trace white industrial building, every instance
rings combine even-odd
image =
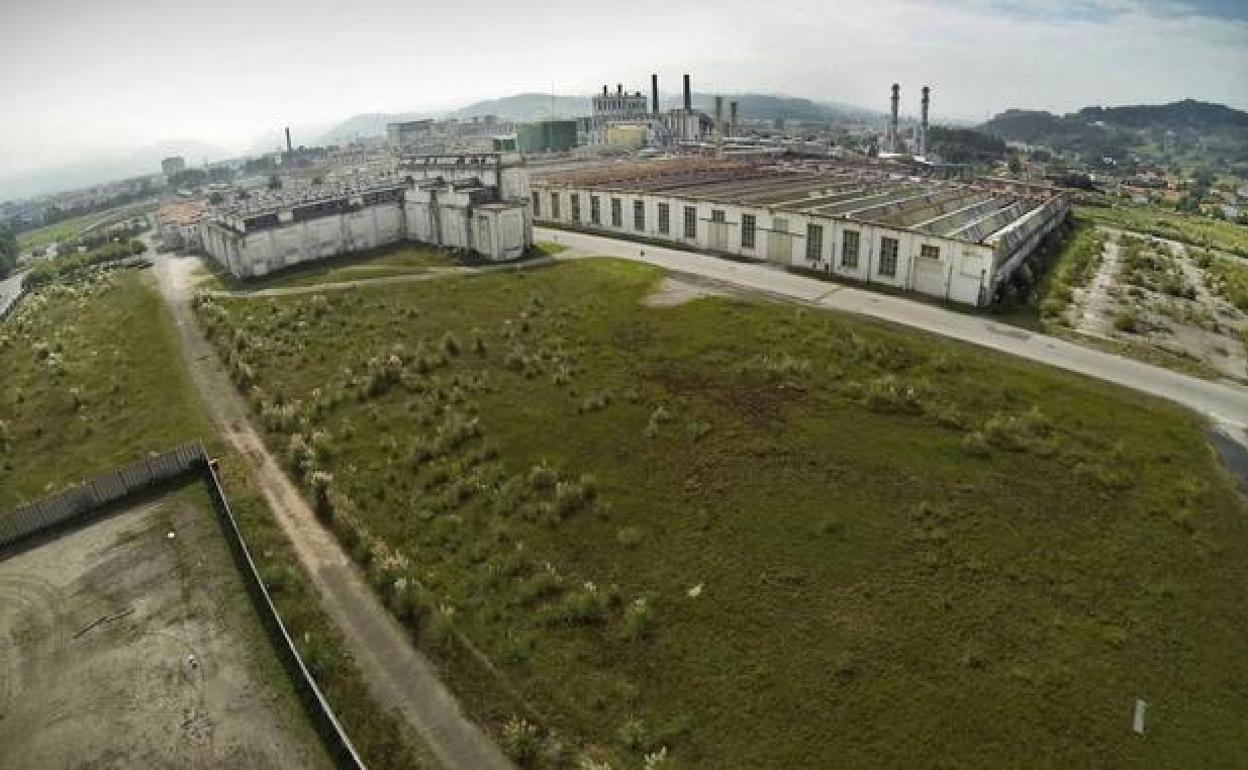
[[[397,171],[364,179],[332,180],[293,193],[269,192],[216,211],[200,225],[203,249],[228,271],[238,277],[258,277],[299,263],[376,248],[407,240],[460,250],[487,260],[502,261],[519,258],[532,244],[532,219],[528,209],[529,193],[527,174],[518,165],[518,157],[489,153],[481,154],[407,157],[400,159]]]
[[[532,181],[532,211],[536,222],[668,243],[745,258],[768,261],[907,290],[975,306],[988,305],[997,290],[1069,212],[1070,196],[1053,188],[991,179],[964,184],[898,176],[883,165],[828,164],[795,166],[687,159],[626,164],[546,175]]]

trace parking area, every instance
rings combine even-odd
[[[0,561],[0,747],[0,767],[290,768],[330,766],[256,615],[205,497],[195,487],[119,513]]]

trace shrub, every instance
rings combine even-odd
[[[918,389],[903,382],[893,375],[886,375],[869,383],[863,396],[863,402],[871,410],[879,413],[920,414],[923,410]]]
[[[483,333],[479,330],[474,329],[472,333],[472,349],[476,355],[483,357],[487,354],[487,348],[484,340]]]
[[[454,640],[455,635],[454,622],[454,608],[442,604],[433,614],[430,626],[430,632],[435,643],[439,646],[444,648],[449,646]]]
[[[556,570],[547,563],[546,568],[537,572],[527,580],[521,582],[517,595],[521,604],[529,605],[558,593],[562,588],[562,582]]]
[[[621,545],[627,548],[634,548],[640,544],[644,536],[642,530],[636,527],[626,527],[619,530],[616,537],[617,542]]]
[[[1137,311],[1131,307],[1127,307],[1116,313],[1113,319],[1113,328],[1121,332],[1136,333],[1140,325],[1140,320]]]
[[[548,615],[549,622],[575,625],[589,625],[601,623],[606,620],[607,600],[592,582],[586,582],[579,588],[568,593],[558,605],[551,609]]]
[[[624,626],[626,635],[633,640],[640,640],[649,634],[652,625],[653,617],[652,607],[645,597],[639,597],[629,604],[624,614]]]
[[[442,339],[441,346],[444,353],[448,358],[458,356],[461,351],[461,347],[459,342],[455,335],[451,332],[447,330]]]
[[[532,468],[529,474],[528,481],[530,487],[536,490],[543,491],[554,488],[557,482],[557,475],[555,471],[543,463]]]
[[[972,431],[964,436],[961,442],[962,449],[969,454],[979,457],[988,457],[991,453],[991,446],[983,432],[977,431]]]
[[[616,732],[616,737],[621,746],[630,752],[639,753],[648,748],[649,736],[643,721],[635,716],[629,716]]]
[[[582,509],[590,496],[586,495],[586,490],[579,484],[571,482],[557,482],[555,489],[555,495],[552,506],[556,516],[562,519]]]
[[[536,761],[542,748],[542,741],[538,728],[524,719],[513,716],[504,723],[501,733],[501,746],[503,750],[510,759],[524,766],[528,765]]]

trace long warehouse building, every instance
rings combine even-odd
[[[900,175],[880,165],[769,165],[710,160],[676,160],[625,164],[553,173],[530,181],[534,222],[675,244],[700,250],[806,268],[976,306],[988,305],[1000,287],[1070,213],[1070,195],[1054,188],[986,178],[967,185]]]

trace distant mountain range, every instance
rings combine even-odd
[[[505,97],[480,101],[450,112],[370,113],[352,116],[323,134],[318,140],[321,144],[338,144],[355,139],[384,135],[386,123],[429,118],[451,118],[466,119],[488,115],[493,115],[507,121],[528,122],[553,118],[571,118],[590,114],[592,97],[543,94],[539,93],[522,93]],[[729,101],[739,102],[739,113],[742,118],[773,120],[777,118],[813,121],[854,118],[859,119],[879,119],[881,114],[850,105],[831,102],[818,102],[803,98],[761,94],[724,95],[726,117]],[[710,113],[713,109],[714,95],[695,92],[692,96],[694,108]],[[661,108],[665,110],[677,107],[681,104],[680,94],[661,97]]]
[[[32,170],[0,178],[0,201],[22,199],[60,191],[87,187],[109,181],[161,172],[161,159],[176,155],[183,156],[189,165],[198,165],[205,160],[212,161],[229,157],[228,150],[193,140],[171,140],[131,151],[97,156],[83,161],[55,167]]]
[[[1248,113],[1222,105],[1188,99],[1163,105],[1138,105],[1114,107],[1088,107],[1074,113],[1059,115],[1043,111],[1009,110],[979,126],[978,130],[1006,140],[1098,157],[1104,156],[1120,158],[1128,154],[1138,154],[1159,159],[1167,156],[1171,158],[1198,157],[1207,162],[1248,163]]]

